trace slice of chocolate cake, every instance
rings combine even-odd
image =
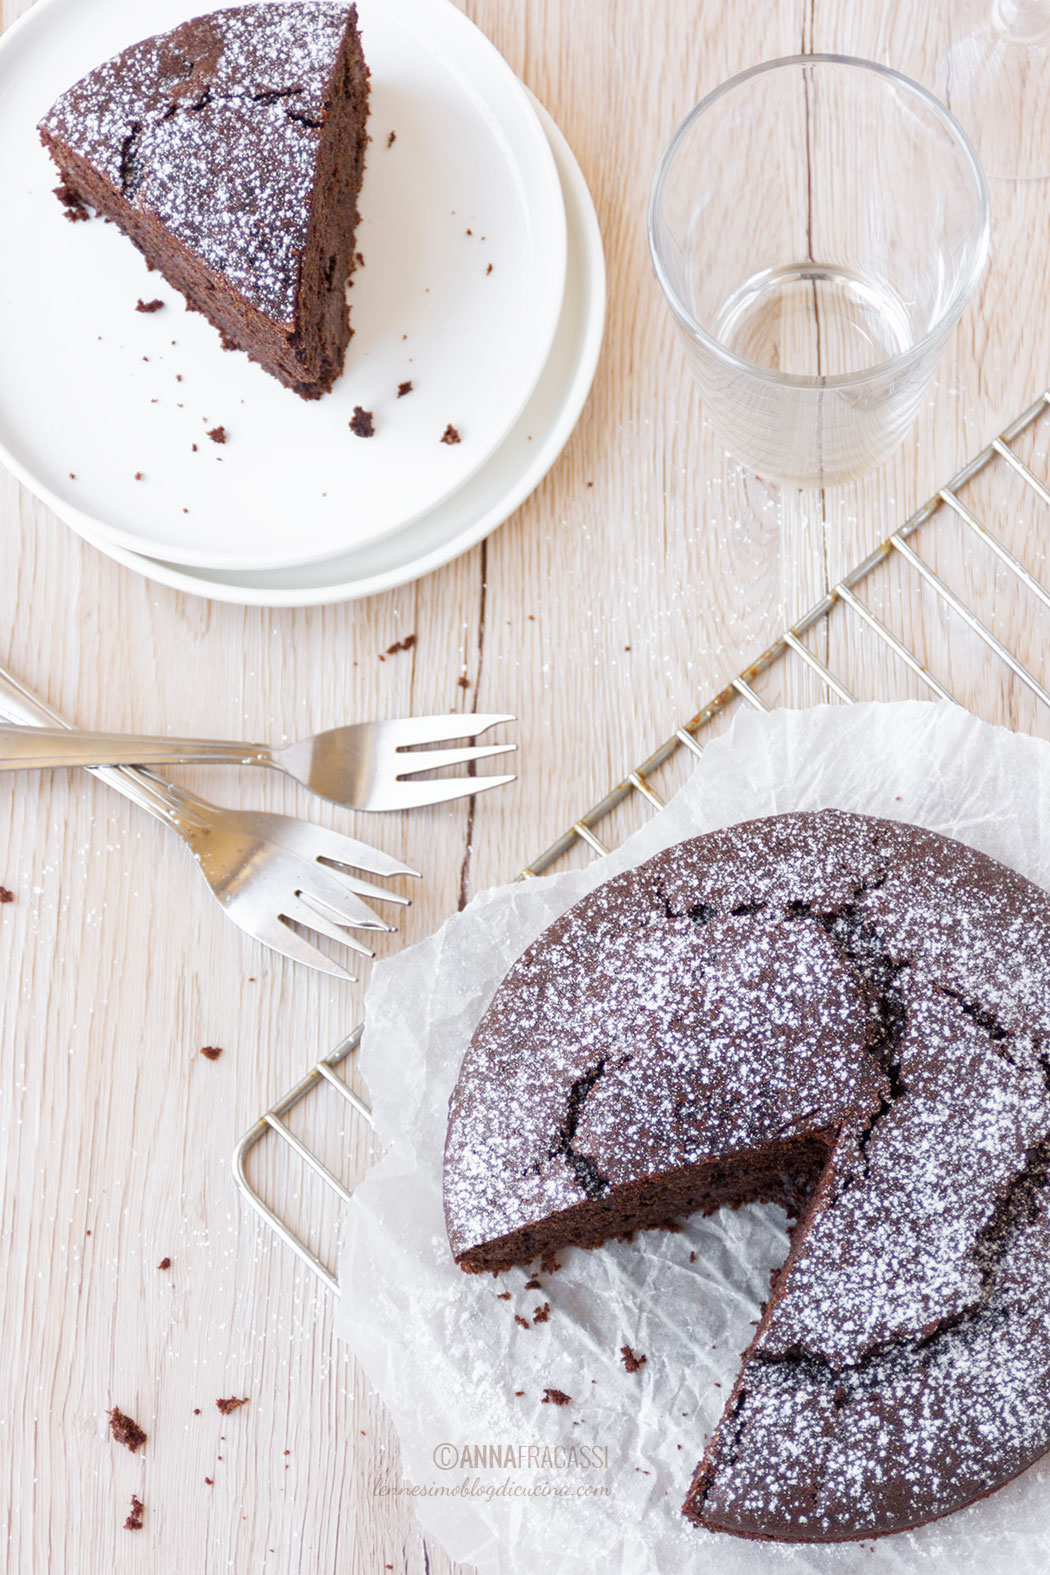
[[[159,271],[220,329],[226,348],[238,348],[305,399],[327,393],[341,370],[351,331],[345,286],[355,264],[354,237],[367,138],[368,78],[352,6],[305,0],[221,9],[134,45],[84,77],[57,100],[39,126],[41,139],[60,169],[62,200],[78,209],[88,205],[120,227]]]

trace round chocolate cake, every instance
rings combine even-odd
[[[816,1542],[876,1536],[917,1526],[994,1491],[1050,1448],[1050,895],[982,854],[919,828],[827,810],[773,817],[688,841],[600,887],[547,930],[512,967],[475,1033],[452,1098],[445,1159],[445,1211],[452,1252],[465,1271],[498,1270],[573,1243],[584,1245],[728,1204],[775,1200],[797,1216],[789,1249],[723,1415],[692,1479],[683,1512],[698,1525],[747,1537]]]

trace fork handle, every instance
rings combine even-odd
[[[33,725],[0,728],[0,771],[83,766],[87,767],[218,762],[241,765],[276,765],[271,752],[265,745],[239,744],[220,741],[146,737]]]
[[[169,826],[179,829],[183,808],[192,809],[193,795],[180,794],[177,802],[168,785],[133,767],[89,767],[98,778]],[[46,728],[50,730],[73,732],[71,725],[0,666],[0,715],[29,728]]]

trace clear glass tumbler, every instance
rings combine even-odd
[[[848,56],[814,55],[771,61],[733,78],[704,99],[681,124],[661,159],[649,202],[649,242],[656,274],[681,330],[706,414],[731,453],[764,477],[804,485],[848,479],[880,465],[899,445],[914,419],[944,343],[976,288],[988,255],[989,217],[986,185],[971,144],[949,112],[926,90],[893,70]]]

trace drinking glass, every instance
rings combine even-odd
[[[707,96],[680,125],[660,161],[649,203],[649,241],[655,271],[682,335],[705,413],[731,453],[765,478],[802,485],[844,480],[879,466],[896,448],[912,425],[945,341],[975,291],[988,255],[989,217],[986,184],[969,140],[945,107],[918,84],[879,64],[842,56],[813,55],[774,60],[738,75]]]

